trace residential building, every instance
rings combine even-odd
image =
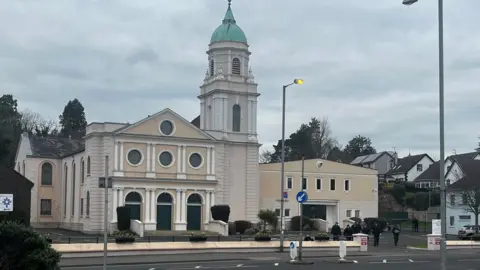
[[[403,158],[398,159],[398,163],[389,171],[388,170],[387,175],[390,179],[401,181],[412,182],[435,162],[428,154],[420,154],[418,155],[409,155]]]
[[[208,230],[211,223],[210,207],[216,204],[226,204],[231,206],[230,219],[256,221],[259,208],[259,144],[257,138],[257,99],[259,95],[249,63],[251,54],[245,34],[237,24],[230,3],[221,24],[212,34],[207,55],[207,72],[198,96],[200,116],[190,122],[168,108],[132,124],[105,122],[92,122],[87,127],[85,136],[80,140],[64,138],[41,138],[22,135],[16,158],[18,171],[36,184],[32,194],[32,223],[37,227],[57,226],[68,229],[94,233],[103,230],[104,203],[105,199],[100,178],[105,176],[106,160],[112,188],[108,192],[108,217],[110,229],[115,228],[117,220],[116,209],[119,205],[132,208],[132,219],[141,222],[140,226],[146,231],[163,230]],[[45,200],[51,200],[50,212],[42,211],[39,206]]]
[[[477,214],[480,209],[477,205],[478,196],[480,196],[480,159],[460,159],[453,161],[451,169],[447,173],[446,179],[451,182],[447,190],[447,234],[456,234],[464,225],[475,225],[475,211]]]
[[[315,219],[325,220],[329,229],[336,221],[341,225],[343,220],[352,217],[357,217],[361,218],[378,216],[378,179],[376,170],[320,159],[313,159],[304,161],[304,176],[302,180],[302,161],[285,162],[285,190],[287,195],[284,213],[287,220],[300,214],[300,205],[296,200],[296,194],[303,189],[308,195],[308,201],[303,204],[303,215]],[[260,209],[274,209],[280,215],[281,191],[280,181],[281,177],[281,163],[272,163],[268,164],[260,164]]]
[[[379,181],[386,181],[387,176],[387,172],[391,170],[395,165],[398,161],[398,156],[396,152],[385,151],[374,154],[360,156],[354,159],[350,164],[362,167],[367,168],[373,169],[378,171],[378,175]]]
[[[21,222],[26,225],[30,225],[31,196],[31,192],[33,185],[33,183],[19,173],[13,169],[2,167],[0,167],[0,194],[13,194],[13,212],[0,212],[0,221],[5,220],[13,220]]]
[[[430,165],[427,169],[414,180],[416,187],[423,188],[435,188],[439,186],[440,170],[440,166],[438,160]],[[480,154],[476,152],[467,153],[452,155],[446,158],[445,162],[445,166],[446,184],[454,183],[449,178],[448,180],[447,175],[450,171],[450,175],[451,174],[459,170],[458,166],[464,161],[475,160],[480,160]],[[459,161],[455,165],[454,161]]]

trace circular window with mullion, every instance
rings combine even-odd
[[[202,167],[203,163],[203,158],[201,154],[197,153],[191,153],[189,157],[189,164],[192,168],[197,169],[201,167]]]
[[[169,151],[164,151],[159,154],[158,159],[159,164],[163,167],[170,167],[172,166],[174,162],[174,158],[173,154]]]
[[[127,161],[130,165],[135,166],[139,166],[143,161],[143,156],[141,152],[137,149],[132,149],[128,152],[127,157]]]
[[[165,136],[170,136],[174,133],[175,127],[173,123],[169,120],[165,120],[161,122],[160,125],[159,129],[161,134]]]

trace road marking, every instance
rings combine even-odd
[[[383,263],[387,263],[387,260],[385,259],[384,258]]]
[[[280,263],[275,263],[274,266],[278,266],[279,264]]]
[[[353,263],[358,263],[358,261],[354,260],[353,259]]]
[[[460,259],[457,261],[469,262],[480,261],[480,259]]]
[[[243,265],[244,264],[239,264],[235,267],[242,267]]]
[[[157,268],[151,268],[148,270],[155,270]]]
[[[201,268],[201,266],[195,266],[195,269],[197,269]]]
[[[412,259],[408,259],[410,263],[413,263],[414,261]]]

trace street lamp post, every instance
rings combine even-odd
[[[446,270],[446,197],[445,174],[445,167],[444,122],[444,57],[443,53],[444,49],[443,38],[443,0],[438,0],[438,32],[439,40],[438,38],[439,56],[439,106],[440,146],[440,158],[439,162],[440,168],[440,198],[441,202],[440,206],[441,220],[441,243],[440,247],[441,265],[441,270]],[[408,5],[415,4],[418,0],[403,0],[403,4]]]
[[[283,86],[282,110],[282,134],[281,157],[281,192],[280,196],[281,200],[280,215],[280,224],[281,228],[280,243],[280,252],[283,252],[284,246],[284,203],[285,181],[285,171],[284,167],[285,157],[285,117],[286,105],[285,107],[286,101],[286,91],[289,86],[296,84],[300,85],[304,83],[302,79],[296,79],[291,83]]]

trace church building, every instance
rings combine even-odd
[[[166,230],[178,231],[191,230],[207,230],[211,220],[210,208],[214,205],[225,204],[231,207],[230,220],[243,220],[256,221],[259,208],[259,144],[257,138],[257,99],[259,95],[249,63],[251,53],[245,34],[237,24],[229,1],[227,10],[222,22],[211,36],[206,62],[207,72],[198,94],[200,114],[195,120],[189,121],[168,108],[132,124],[108,122],[92,122],[87,127],[85,136],[80,140],[52,137],[37,137],[23,134],[16,154],[16,170],[34,183],[31,201],[31,224],[35,227],[56,227],[92,233],[103,231],[104,203],[105,199],[101,178],[105,176],[106,160],[113,185],[108,191],[110,229],[117,223],[116,207],[129,206],[132,210],[132,217],[143,224],[145,231]]]

